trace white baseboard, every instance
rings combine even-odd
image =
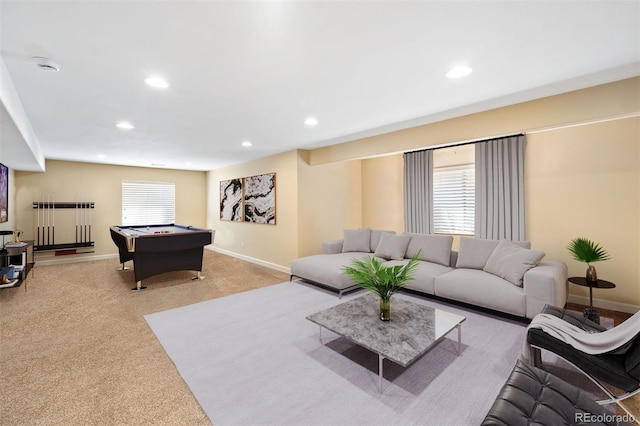
[[[262,260],[237,253],[212,246],[205,246],[206,249],[243,260],[262,266],[282,272],[290,275],[290,268]]]
[[[76,257],[66,256],[50,259],[46,258],[41,260],[36,258],[36,265],[48,265],[63,264],[92,261],[109,259],[114,258],[119,258],[119,256],[116,252],[116,254],[98,255],[93,255]]]
[[[593,301],[595,309],[599,308],[634,314],[640,310],[640,306],[634,305],[594,298]],[[569,294],[567,300],[568,302],[573,303],[589,306],[589,296],[583,296],[573,295]]]

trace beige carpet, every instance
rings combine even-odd
[[[135,293],[129,289],[135,285],[132,271],[120,272],[117,259],[50,266],[37,265],[30,275],[26,292],[24,287],[0,290],[0,425],[206,425],[210,423],[144,319],[144,315],[282,282],[288,280],[288,275],[213,252],[205,251],[204,280],[191,282],[192,272],[181,272],[166,274],[146,280],[147,290]],[[640,396],[633,403],[633,413],[640,413]]]
[[[192,281],[193,272],[181,272],[165,274],[143,281],[149,288],[138,293],[130,290],[135,284],[132,271],[120,272],[117,259],[49,266],[36,266],[30,275],[26,292],[24,287],[0,290],[0,425],[118,425],[131,424],[188,425],[211,424],[143,318],[147,314],[282,282],[289,279],[286,274],[205,250],[204,280]]]

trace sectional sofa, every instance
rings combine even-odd
[[[358,287],[343,271],[343,267],[349,265],[352,259],[374,256],[388,266],[405,263],[418,252],[420,263],[412,281],[405,287],[419,293],[441,297],[529,319],[542,311],[545,305],[564,307],[567,296],[567,267],[560,261],[543,259],[545,254],[540,251],[530,249],[530,243],[525,241],[485,240],[462,236],[458,250],[452,250],[452,236],[408,233],[399,235],[392,231],[364,229],[345,230],[343,239],[323,243],[322,254],[308,256],[291,261],[291,279],[297,277],[337,292],[339,296]]]

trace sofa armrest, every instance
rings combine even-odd
[[[322,254],[335,254],[342,253],[343,245],[343,240],[335,240],[331,241],[323,242],[322,247]]]
[[[546,304],[562,308],[565,306],[567,298],[568,276],[568,271],[566,265],[562,262],[554,260],[543,260],[535,267],[525,273],[523,281],[523,288],[526,299],[526,317],[531,318],[542,312]]]

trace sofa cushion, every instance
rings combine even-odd
[[[331,241],[327,241],[322,243],[322,254],[335,254],[342,253],[343,245],[344,241],[342,240],[333,240]]]
[[[342,252],[359,252],[370,253],[370,246],[371,228],[362,228],[360,229],[344,229],[344,238]]]
[[[405,233],[405,235],[411,236],[411,240],[407,248],[406,255],[407,258],[411,258],[419,251],[421,251],[419,259],[422,260],[439,264],[445,266],[450,266],[451,251],[453,240],[453,236],[443,235],[422,234],[412,233]]]
[[[537,250],[529,250],[507,241],[500,241],[488,259],[483,270],[503,278],[515,285],[522,287],[522,282],[524,274],[530,269],[536,266],[540,260],[544,257],[545,253]]]
[[[411,237],[407,235],[396,235],[385,233],[381,235],[380,241],[375,251],[375,256],[390,260],[400,260],[404,259],[407,248],[411,239]]]
[[[488,259],[501,240],[495,240],[481,239],[469,237],[461,237],[458,252],[458,256],[456,266],[458,268],[483,269]],[[530,247],[530,242],[526,241],[511,241],[512,243],[524,248],[529,249]]]
[[[349,253],[329,254],[322,254],[307,256],[302,258],[296,259],[291,262],[291,275],[319,283],[338,290],[343,290],[348,288],[357,286],[350,276],[343,272],[343,267],[351,264],[352,259],[364,259],[372,255],[369,253],[347,252]],[[378,259],[379,261],[384,262],[384,259]]]
[[[406,288],[412,290],[432,295],[435,294],[435,279],[444,274],[453,270],[453,268],[430,262],[419,261],[413,275],[413,279],[407,282]],[[400,261],[389,261],[384,263],[384,266],[406,265],[409,261],[409,259],[405,259]]]
[[[467,303],[519,316],[526,316],[526,300],[523,289],[513,285],[504,279],[481,270],[473,269],[456,269],[435,278],[435,295],[456,300]]]
[[[380,240],[383,234],[387,234],[396,235],[395,231],[385,230],[371,230],[370,243],[370,252],[373,253],[375,252],[380,242]]]

